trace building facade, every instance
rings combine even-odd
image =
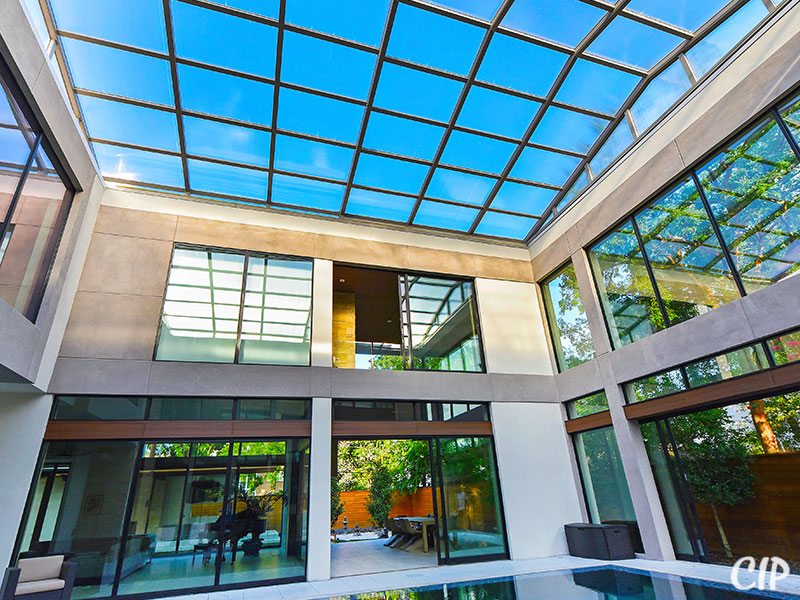
[[[277,211],[105,182],[61,76],[63,56],[41,41],[40,14],[20,0],[0,2],[4,135],[0,140],[5,215],[0,236],[0,471],[4,492],[0,497],[0,557],[4,563],[51,552],[70,553],[80,563],[76,593],[85,598],[135,595],[156,596],[331,577],[331,446],[337,439],[410,438],[429,442],[441,564],[567,554],[563,524],[623,522],[630,525],[640,557],[728,564],[742,555],[783,556],[798,573],[800,470],[800,227],[800,10],[795,1],[765,2],[766,16],[619,156],[597,171],[599,176],[528,243],[508,243]],[[256,510],[263,534],[230,518],[246,510]],[[463,516],[467,489],[476,494],[467,525]],[[246,551],[248,536],[266,547]],[[455,459],[469,456],[472,471]]]

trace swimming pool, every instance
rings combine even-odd
[[[521,575],[485,580],[454,583],[440,585],[335,597],[329,600],[603,600],[621,598],[628,600],[751,600],[767,598],[776,598],[800,600],[800,596],[770,591],[753,593],[738,591],[733,586],[682,577],[622,568],[595,567],[590,568]]]

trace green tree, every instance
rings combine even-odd
[[[370,502],[366,504],[366,508],[371,518],[374,527],[383,527],[385,521],[389,516],[393,503],[392,497],[394,492],[392,476],[389,470],[384,465],[379,465],[374,471],[371,482],[369,496]]]
[[[691,492],[696,501],[710,506],[726,555],[730,558],[733,554],[717,510],[717,505],[736,506],[744,504],[754,497],[753,488],[755,477],[751,467],[753,460],[748,443],[748,431],[737,424],[725,408],[717,408],[670,419],[670,423]]]
[[[344,511],[344,505],[341,501],[341,487],[337,477],[332,477],[331,482],[331,528],[333,528],[341,515]]]

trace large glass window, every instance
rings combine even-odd
[[[635,219],[641,235],[645,251],[671,324],[681,322],[738,298],[739,294],[729,265],[693,180],[684,180],[663,196],[637,215]]]
[[[730,251],[745,288],[749,294],[795,272],[800,266],[800,174],[798,160],[788,140],[775,120],[770,118],[761,122],[741,137],[727,145],[725,149],[698,170],[698,175],[709,201],[712,212],[719,223],[724,240]]]
[[[160,334],[156,355],[157,360],[296,365],[308,365],[310,361],[312,262],[308,260],[176,246],[173,254],[164,303]]]
[[[73,597],[78,598],[106,597],[112,594],[118,560],[122,548],[124,516],[139,443],[128,441],[104,441],[100,442],[49,442],[46,446],[42,469],[36,482],[33,501],[28,512],[19,556],[23,558],[52,554],[65,554],[78,564]],[[153,555],[156,536],[134,535],[123,559],[123,573],[127,574],[142,569]]]
[[[481,372],[483,367],[478,318],[473,282],[469,280],[403,273],[382,270],[336,265],[334,269],[333,324],[333,363],[335,367],[346,368],[394,370],[407,369]]]
[[[591,248],[589,255],[601,302],[615,347],[621,347],[663,329],[666,325],[662,314],[632,225],[629,221],[622,224],[600,242]]]
[[[12,88],[13,82],[0,61],[0,297],[31,320],[35,320],[72,198],[72,188],[59,174],[53,162],[53,154],[38,125],[28,119],[19,92]]]
[[[334,400],[333,407],[333,420],[366,421],[451,421],[486,422],[490,421],[488,403],[453,403],[401,401],[397,402],[386,401],[342,400]]]
[[[604,390],[596,393],[573,400],[566,403],[567,415],[569,419],[578,418],[609,410],[608,400]]]
[[[777,554],[788,562],[793,573],[800,573],[800,540],[797,536],[797,515],[796,504],[800,491],[800,393],[791,393],[667,418],[641,427],[677,553],[686,557],[730,565],[739,557],[748,555],[761,556]]]
[[[687,320],[794,274],[800,269],[800,133],[800,101],[796,98],[779,107],[744,134],[729,143],[715,156],[680,180],[665,194],[653,201],[591,248],[590,257],[603,308],[615,347],[620,347],[667,327]]]
[[[305,574],[309,460],[308,438],[267,440],[47,442],[42,472],[35,486],[34,499],[24,525],[21,556],[38,556],[50,553],[66,553],[79,565],[74,594],[76,598],[105,597],[281,580],[301,580]]]
[[[542,284],[545,305],[557,360],[560,370],[565,370],[582,363],[595,358],[595,351],[579,288],[574,266],[571,262]]]
[[[592,523],[628,524],[635,547],[641,545],[636,524],[636,518],[613,427],[605,427],[598,429],[573,434],[575,452],[582,481],[589,514]]]
[[[494,555],[503,555],[507,552],[492,438],[469,437],[465,438],[437,438],[437,447],[441,468],[441,479],[435,487],[440,495],[442,516],[440,535],[446,536],[446,560],[471,559]]]

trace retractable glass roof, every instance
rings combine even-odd
[[[327,216],[390,223],[416,229],[504,240],[529,241],[758,25],[780,8],[777,0],[439,0],[49,0],[46,21],[80,117],[105,179],[111,184]]]

